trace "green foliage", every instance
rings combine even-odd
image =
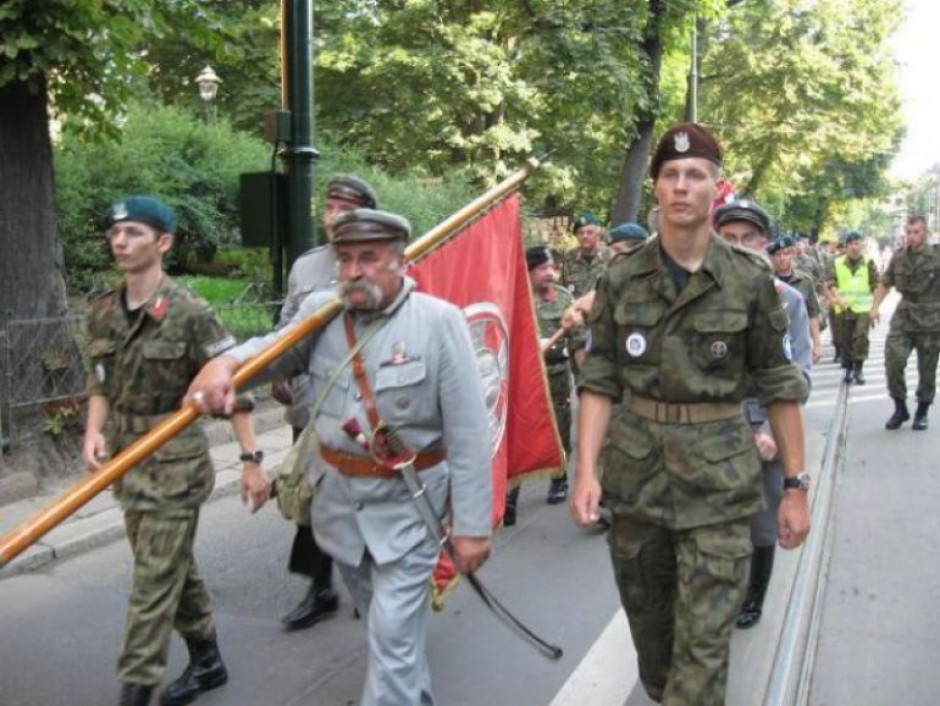
[[[269,163],[268,148],[259,140],[234,131],[224,121],[208,125],[174,108],[137,104],[128,109],[121,131],[122,142],[92,143],[67,134],[56,152],[57,198],[60,234],[66,252],[66,268],[76,285],[85,271],[102,268],[110,257],[101,235],[100,219],[111,202],[135,193],[146,193],[162,199],[176,209],[178,223],[174,247],[167,263],[172,268],[196,262],[209,262],[219,248],[231,246],[238,242],[238,179],[241,172],[265,170]]]

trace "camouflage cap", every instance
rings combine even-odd
[[[795,243],[794,237],[787,235],[775,239],[768,244],[767,248],[767,252],[769,255],[773,255],[781,250],[792,247]]]
[[[355,203],[364,208],[374,209],[378,207],[378,194],[370,184],[353,174],[338,173],[330,176],[326,189],[326,197],[344,200]]]
[[[592,213],[588,212],[583,214],[573,221],[571,226],[572,232],[576,234],[580,228],[590,225],[597,226],[602,226],[602,222]]]
[[[705,127],[697,123],[686,122],[676,124],[670,127],[661,138],[652,157],[650,168],[650,173],[653,179],[657,178],[663,163],[667,161],[690,158],[704,158],[720,167],[722,163],[722,154],[720,146],[712,133]]]
[[[611,244],[619,242],[644,242],[648,237],[647,231],[641,226],[634,222],[626,222],[620,224],[608,232],[608,240]]]
[[[553,260],[550,249],[544,245],[529,247],[525,253],[527,269],[531,270]]]
[[[411,234],[411,226],[408,220],[403,217],[392,213],[364,208],[360,208],[340,214],[333,222],[334,235],[332,241],[334,245],[359,242],[393,240],[407,240]]]
[[[752,223],[758,227],[765,236],[771,235],[771,225],[770,218],[766,211],[755,202],[747,199],[741,199],[732,201],[721,206],[713,213],[713,222],[716,229],[725,223],[744,221]]]
[[[106,230],[116,223],[126,221],[142,222],[151,226],[160,232],[173,233],[175,228],[175,214],[172,208],[159,200],[148,196],[136,195],[114,203],[108,208],[103,219],[103,228]]]

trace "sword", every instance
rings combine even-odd
[[[369,451],[375,461],[400,473],[418,510],[432,537],[458,567],[456,553],[450,538],[433,509],[414,466],[416,454],[405,446],[397,433],[382,421],[368,440],[355,418],[343,424],[343,429],[351,438]],[[507,609],[482,582],[474,572],[467,572],[463,574],[484,605],[505,625],[535,648],[542,655],[553,660],[559,660],[563,655],[563,649],[544,640]]]

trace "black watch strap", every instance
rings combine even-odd
[[[810,478],[809,474],[804,473],[794,477],[784,477],[783,482],[783,487],[785,490],[790,489],[796,489],[805,491],[809,491],[810,482]]]
[[[239,461],[246,463],[253,463],[260,464],[264,457],[263,451],[259,450],[254,450],[256,451],[242,453],[239,457]]]

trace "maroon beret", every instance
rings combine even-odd
[[[672,125],[661,138],[652,157],[650,168],[650,173],[653,179],[657,178],[663,163],[667,161],[694,157],[707,159],[720,167],[722,163],[722,156],[721,149],[714,135],[707,128],[697,123],[688,122]]]

